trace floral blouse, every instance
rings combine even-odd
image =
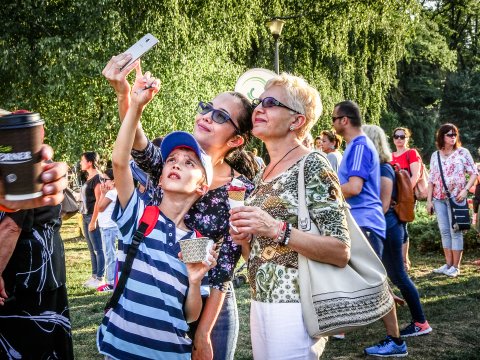
[[[249,260],[248,272],[252,293],[252,299],[262,302],[273,303],[284,303],[299,302],[298,271],[298,253],[292,250],[287,246],[279,245],[270,238],[254,236],[251,242],[251,250]],[[320,154],[316,153],[309,156],[305,164],[306,203],[311,217],[322,234],[326,236],[333,236],[343,243],[350,245],[350,241],[344,209],[346,205],[342,195],[338,178],[326,158]],[[256,188],[246,201],[246,205],[259,207],[275,218],[290,223],[293,227],[298,228],[298,185],[299,161],[286,171],[269,182],[262,182],[263,171],[259,173],[255,179]]]
[[[471,176],[477,176],[478,174],[477,168],[469,151],[463,147],[459,147],[451,154],[447,158],[440,155],[443,173],[449,191],[452,197],[456,197],[465,187],[467,182],[466,173],[467,173]],[[438,163],[438,150],[432,154],[430,162],[430,172],[428,181],[433,184],[433,197],[436,199],[446,199],[446,195],[443,184]]]
[[[217,249],[220,249],[217,264],[209,273],[209,279],[210,285],[214,288],[224,292],[228,291],[228,282],[232,280],[235,267],[241,255],[241,247],[234,243],[229,233],[229,212],[230,208],[228,200],[228,189],[230,182],[222,186],[208,191],[202,198],[197,201],[187,214],[185,218],[186,225],[199,231],[202,235],[213,239],[217,245]],[[135,161],[139,166],[143,170],[149,173],[154,183],[157,184],[162,170],[162,160],[160,150],[158,147],[149,142],[146,148],[142,151],[133,150],[132,155]],[[250,194],[253,189],[253,183],[241,174],[238,178],[244,183],[247,189],[246,196]],[[160,188],[155,188],[159,190],[154,198],[161,197],[160,192]]]

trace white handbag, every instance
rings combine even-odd
[[[388,287],[386,271],[373,249],[353,218],[349,210],[345,208],[346,215],[351,242],[351,257],[346,267],[342,268],[332,265],[311,260],[300,254],[298,256],[300,298],[304,321],[310,336],[315,338],[343,333],[372,323],[386,315],[394,307],[394,302]],[[304,173],[305,162],[308,156],[305,156],[300,165],[298,181],[298,195],[299,199],[298,222],[300,230],[313,234],[321,234],[315,224],[311,221],[306,204]]]

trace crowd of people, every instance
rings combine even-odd
[[[97,332],[97,350],[107,359],[234,359],[239,329],[239,319],[232,279],[240,257],[246,259],[251,290],[250,327],[253,358],[258,359],[319,359],[326,345],[327,337],[311,338],[303,321],[299,290],[298,254],[319,262],[345,267],[350,257],[350,240],[345,211],[347,207],[383,265],[392,284],[398,288],[403,298],[390,294],[399,303],[407,303],[412,321],[400,328],[395,306],[382,319],[387,337],[363,350],[366,355],[383,357],[408,355],[406,338],[432,333],[417,289],[409,274],[407,222],[401,220],[393,208],[400,195],[396,185],[397,167],[408,172],[412,193],[421,178],[423,162],[418,151],[409,147],[412,134],[406,127],[397,127],[392,134],[395,151],[391,152],[386,133],[380,126],[364,124],[360,105],[348,100],[337,103],[331,111],[332,128],[322,131],[315,139],[310,133],[324,110],[319,92],[300,77],[284,73],[269,80],[260,96],[252,102],[241,93],[228,91],[219,94],[209,101],[199,101],[192,134],[176,131],[154,142],[147,138],[141,127],[142,113],[159,91],[160,81],[149,72],[143,73],[138,60],[127,66],[131,55],[122,54],[112,58],[102,72],[116,93],[121,124],[111,158],[112,168],[100,172],[98,153],[89,150],[81,155],[80,166],[86,177],[81,189],[83,229],[91,259],[91,276],[83,286],[114,294],[118,279],[126,268],[147,205],[158,207],[159,212],[153,227],[139,244],[128,271],[129,275],[112,307],[107,310]],[[65,263],[63,245],[59,235],[61,194],[65,186],[65,164],[51,163],[44,168],[44,196],[30,201],[10,202],[0,198],[0,321],[9,323],[10,331],[0,327],[0,355],[15,352],[26,358],[74,358],[65,281]],[[463,232],[452,229],[452,217],[444,183],[457,202],[466,201],[469,189],[478,190],[480,179],[477,167],[469,151],[461,146],[459,130],[454,124],[443,124],[436,133],[437,151],[432,154],[428,179],[427,212],[436,214],[446,263],[432,272],[452,277],[460,276],[463,250]],[[215,244],[204,263],[183,263],[179,241],[201,236],[211,238]],[[311,219],[321,231],[321,235],[306,234],[299,229],[298,206],[300,201],[306,202]],[[245,184],[245,205],[230,208],[228,189],[237,182]],[[308,156],[305,166],[306,199],[299,199],[298,186],[299,163]],[[269,161],[265,162],[256,149],[245,151],[253,135],[264,144]],[[39,342],[32,348],[25,346],[18,331]],[[127,74],[136,71],[134,84],[128,83]],[[50,326],[36,326],[39,316]],[[45,158],[52,158],[51,149],[44,148]],[[475,199],[476,214],[480,199]]]

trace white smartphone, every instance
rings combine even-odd
[[[141,38],[141,39],[123,53],[132,55],[132,59],[128,63],[123,66],[121,70],[132,63],[138,59],[158,43],[158,39],[148,32],[146,35]]]

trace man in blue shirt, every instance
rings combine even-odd
[[[352,215],[380,259],[382,258],[383,244],[385,240],[386,224],[380,197],[380,166],[378,153],[374,145],[361,129],[362,123],[360,108],[354,101],[344,101],[335,105],[332,117],[332,123],[337,133],[345,139],[347,146],[338,170],[338,174],[342,191],[351,208]],[[400,334],[398,326],[395,307],[382,319],[388,336],[378,344],[364,349],[366,355],[382,357],[397,356],[404,356],[408,355],[406,343],[400,339]]]
[[[370,242],[377,255],[382,258],[383,242],[385,237],[386,225],[380,198],[380,170],[379,157],[374,145],[361,129],[361,116],[359,106],[351,101],[345,101],[336,105],[332,117],[333,126],[338,134],[344,137],[347,144],[342,161],[339,167],[338,174],[343,194],[351,207],[352,215]]]

